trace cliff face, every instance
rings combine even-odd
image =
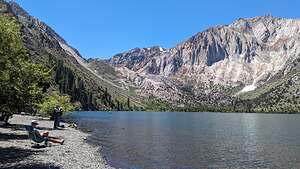
[[[237,104],[241,107],[245,107],[243,100],[252,100],[251,105],[258,107],[265,107],[265,105],[272,105],[270,109],[277,110],[274,106],[281,107],[292,99],[300,98],[298,90],[297,80],[300,62],[300,20],[278,18],[267,16],[248,19],[239,19],[232,24],[210,28],[171,48],[167,49],[158,46],[147,48],[136,48],[126,52],[118,54],[107,60],[91,59],[87,60],[83,59],[78,51],[70,46],[65,40],[46,24],[31,16],[15,3],[10,3],[0,0],[0,14],[13,16],[21,25],[24,44],[29,51],[30,56],[34,62],[46,64],[55,59],[63,60],[85,83],[88,89],[100,99],[108,92],[114,98],[125,100],[129,99],[137,105],[143,106],[142,100],[146,98],[155,98],[165,100],[176,105],[207,105],[213,107],[232,107]],[[285,93],[285,99],[278,99],[280,94]],[[295,109],[300,108],[299,103],[295,101]]]
[[[170,49],[164,49],[160,47],[146,48],[137,48],[130,51],[116,55],[106,62],[113,66],[127,78],[134,82],[144,93],[150,93],[159,97],[175,98],[172,92],[163,93],[166,88],[177,88],[171,90],[177,93],[181,93],[180,88],[175,86],[191,86],[194,91],[200,88],[208,88],[212,85],[219,85],[230,88],[239,86],[245,88],[241,88],[240,93],[254,90],[269,81],[273,76],[286,70],[290,63],[299,57],[300,38],[299,34],[300,24],[300,20],[286,19],[277,18],[269,16],[248,19],[240,19],[229,25],[215,27],[199,33],[187,40]],[[178,96],[178,99],[182,98]]]

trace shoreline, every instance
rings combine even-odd
[[[143,112],[148,113],[146,112],[152,113],[150,112],[154,113],[156,112],[173,113],[212,113],[229,114],[273,114],[277,115],[275,114],[286,115],[300,115],[300,112],[216,112],[218,111],[214,112],[205,111],[207,112],[202,111],[204,112],[190,111],[111,111],[113,110],[107,111],[102,110],[98,111],[86,111],[80,110],[82,111],[73,111],[76,112]]]
[[[79,169],[83,168],[104,169],[113,169],[106,161],[103,157],[100,152],[101,147],[97,147],[87,143],[86,140],[89,134],[70,127],[68,123],[61,123],[66,126],[64,129],[56,130],[52,130],[53,122],[48,119],[37,116],[19,115],[14,115],[9,121],[11,125],[7,127],[0,126],[0,168],[11,169],[39,168],[40,169]],[[50,136],[61,137],[66,140],[65,141],[64,145],[54,144],[50,147],[38,148],[31,148],[31,142],[28,137],[28,133],[24,129],[24,125],[29,125],[32,120],[37,120],[43,132],[45,130],[50,131]]]

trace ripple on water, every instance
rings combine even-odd
[[[124,168],[163,168],[167,169],[180,168],[300,168],[300,115],[258,114],[241,114],[231,113],[227,114],[215,113],[188,113],[132,112],[75,112],[69,117],[78,123],[80,128],[92,130],[91,135],[88,139],[90,143],[103,146],[102,151],[113,166]]]

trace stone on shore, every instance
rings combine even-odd
[[[87,134],[73,128],[68,127],[65,123],[66,128],[59,130],[52,130],[53,122],[36,116],[32,116],[14,115],[10,122],[11,126],[5,128],[0,125],[0,168],[15,169],[34,168],[41,169],[45,168],[46,169],[58,168],[69,169],[109,169],[111,168],[102,157],[98,147],[95,147],[86,143]],[[32,120],[37,120],[41,128],[50,132],[50,136],[61,137],[66,140],[65,141],[64,145],[61,145],[52,143],[50,147],[38,148],[32,148],[31,142],[28,138],[28,134],[24,129],[24,125],[29,125]]]

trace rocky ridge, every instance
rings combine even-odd
[[[238,94],[251,91],[269,82],[272,77],[285,72],[282,76],[289,72],[288,68],[292,62],[298,58],[300,53],[299,49],[300,43],[299,38],[300,20],[294,19],[286,19],[269,16],[264,16],[247,19],[238,19],[232,24],[210,28],[197,34],[186,41],[180,43],[173,48],[168,49],[164,49],[160,47],[144,48],[137,48],[114,56],[105,62],[111,65],[129,81],[133,83],[128,84],[135,86],[142,95],[152,95],[170,101],[181,101],[186,92],[187,87],[194,95],[205,94],[210,97],[210,91],[214,90],[223,96],[228,94],[222,88],[224,87],[229,89],[238,88],[234,94]]]
[[[75,76],[75,83],[72,88],[78,88],[79,83],[84,85],[84,91],[80,91],[82,98],[79,100],[83,105],[87,103],[87,95],[91,95],[94,101],[92,108],[107,109],[115,109],[117,104],[115,104],[130,97],[132,102],[141,106],[138,100],[133,96],[128,96],[128,93],[114,83],[89,68],[88,63],[80,54],[77,50],[70,45],[57,33],[49,26],[43,22],[27,13],[26,11],[15,2],[11,1],[0,0],[0,15],[6,15],[16,20],[19,24],[21,28],[21,34],[24,46],[28,49],[29,56],[33,62],[42,64],[54,70],[60,60],[64,62],[64,67],[69,68]],[[52,86],[55,88],[63,84],[56,84]],[[65,94],[70,94],[70,92]]]
[[[21,25],[24,44],[28,50],[33,61],[47,65],[51,64],[56,59],[62,59],[85,83],[86,88],[96,95],[96,99],[103,99],[103,95],[109,93],[116,101],[114,105],[128,98],[137,105],[144,106],[145,98],[162,100],[178,106],[188,107],[192,105],[198,106],[221,107],[236,107],[236,103],[243,107],[251,105],[262,106],[254,100],[274,99],[271,104],[280,106],[289,100],[287,99],[281,100],[280,105],[275,97],[277,91],[284,91],[283,84],[289,85],[290,89],[297,90],[297,85],[290,85],[291,78],[297,75],[300,55],[299,48],[299,37],[300,19],[288,19],[265,16],[246,19],[241,18],[228,25],[213,27],[201,32],[172,48],[167,49],[159,46],[144,48],[137,48],[118,54],[107,60],[93,59],[85,59],[61,37],[46,24],[31,16],[15,3],[0,0],[0,13],[14,17]],[[289,90],[287,98],[294,98],[296,94]],[[100,103],[103,108],[108,106]]]

